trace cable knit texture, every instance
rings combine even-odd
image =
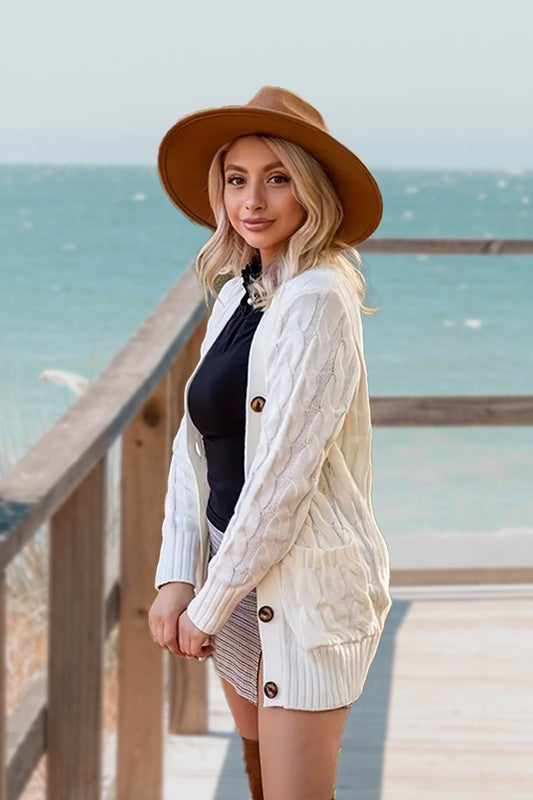
[[[247,426],[252,458],[242,490],[218,552],[205,570],[201,557],[203,532],[198,497],[205,498],[204,463],[187,442],[187,413],[174,440],[160,559],[156,575],[156,588],[168,580],[187,580],[196,584],[196,595],[187,608],[193,624],[209,635],[219,631],[239,601],[256,586],[259,606],[266,603],[274,610],[274,619],[261,625],[265,681],[275,681],[277,697],[264,699],[265,704],[299,708],[332,708],[354,701],[360,694],[390,607],[388,551],[373,514],[371,499],[370,417],[359,308],[353,290],[337,268],[324,266],[295,277],[279,290],[257,329],[251,348],[251,383],[247,404]],[[201,351],[203,355],[242,296],[242,281],[236,278],[224,285],[212,313]],[[265,401],[260,412],[250,409],[250,399],[263,393]],[[254,442],[252,424],[256,413],[260,413],[260,430]],[[198,442],[198,433],[190,428],[191,441]]]
[[[327,291],[304,292],[296,298],[278,333],[267,373],[268,398],[262,413],[262,430],[251,474],[241,493],[217,556],[211,561],[207,581],[189,607],[189,616],[200,629],[212,634],[224,623],[236,603],[258,583],[270,567],[285,555],[293,543],[306,516],[327,450],[337,435],[344,415],[351,402],[358,377],[356,350],[348,320],[339,297]]]

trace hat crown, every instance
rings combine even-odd
[[[324,119],[317,109],[297,95],[290,91],[279,87],[267,85],[261,88],[251,100],[245,104],[246,107],[257,108],[287,114],[300,120],[314,125],[322,129],[323,131],[328,132]]]

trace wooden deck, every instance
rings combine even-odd
[[[350,712],[340,755],[336,800],[532,800],[533,794],[533,586],[519,585],[490,586],[400,587],[391,589],[394,603],[363,694]],[[210,667],[209,736],[166,736],[164,800],[186,797],[198,800],[247,800],[248,796],[241,755],[241,745],[216,675]]]

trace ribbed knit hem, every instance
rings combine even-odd
[[[362,693],[369,669],[377,651],[382,632],[379,630],[357,642],[325,646],[308,651],[300,649],[295,640],[291,639],[284,657],[284,689],[279,699],[279,704],[286,708],[304,710],[328,710],[348,705],[356,701]],[[276,699],[268,701],[268,705],[277,705]]]

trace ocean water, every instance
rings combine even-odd
[[[189,264],[210,232],[188,221],[167,199],[151,166],[0,165],[0,263],[2,290],[0,325],[0,470],[18,458],[77,398],[69,388],[41,379],[45,370],[64,370],[93,381]],[[436,394],[533,394],[533,256],[443,256],[362,254],[368,305],[381,307],[377,314],[363,317],[367,367],[371,395]],[[533,563],[533,431],[519,427],[460,427],[387,429],[373,428],[374,511],[397,564],[402,560],[402,543],[414,537],[425,546],[413,548],[427,560],[445,542],[439,564],[453,548],[452,564],[460,557],[470,563]],[[384,196],[384,216],[376,236],[524,238],[533,237],[533,171],[374,170]]]

